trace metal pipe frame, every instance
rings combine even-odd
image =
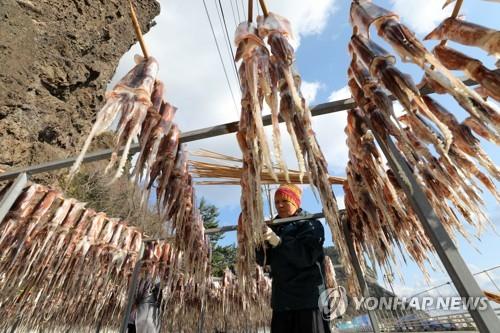
[[[310,214],[311,215],[292,217],[279,219],[269,220],[263,221],[268,225],[281,225],[290,223],[295,222],[299,222],[303,221],[304,222],[309,220],[316,219],[324,218],[324,213],[320,213]],[[206,229],[204,233],[210,235],[210,234],[223,233],[237,230],[237,225],[222,226],[224,227]],[[170,240],[170,238],[148,238],[143,240],[143,242],[147,242],[163,240]],[[340,210],[339,213],[342,214],[344,210]]]
[[[358,282],[360,286],[362,296],[366,298],[370,296],[369,290],[357,255],[354,246],[352,238],[350,232],[346,214],[342,214],[341,221],[345,239],[348,246],[348,250],[351,258],[351,262],[354,268]],[[378,318],[374,310],[367,310],[371,325],[374,333],[380,333],[380,326]]]
[[[3,196],[0,201],[0,222],[4,220],[5,217],[8,213],[23,190],[28,180],[26,173],[20,173],[11,185]]]
[[[484,297],[480,288],[452,240],[440,221],[417,180],[406,161],[389,136],[382,137],[375,131],[369,119],[365,118],[388,162],[391,169],[395,175],[399,184],[408,198],[412,207],[419,219],[427,235],[445,268],[461,297]],[[469,311],[477,326],[479,332],[497,332],[500,326],[500,322],[488,302],[486,302],[487,306],[486,310],[470,309]]]
[[[263,221],[268,225],[281,225],[299,221],[308,221],[308,220],[324,218],[324,213],[320,213],[310,214],[305,216],[301,216],[285,218],[271,220]],[[233,231],[237,230],[237,225],[231,225],[229,226],[225,226],[218,228],[214,228],[205,230],[205,234],[216,234],[214,233]]]
[[[127,329],[131,311],[137,288],[137,286],[140,270],[142,266],[143,262],[143,258],[145,250],[144,242],[142,242],[140,247],[138,259],[135,265],[132,276],[130,281],[127,299],[127,304],[121,325],[120,329],[120,333],[127,333]]]

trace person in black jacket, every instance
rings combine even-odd
[[[271,328],[271,333],[300,333],[329,333],[330,329],[327,321],[323,318],[318,306],[318,300],[321,292],[325,289],[324,277],[324,254],[323,250],[324,234],[324,227],[317,219],[307,221],[300,221],[278,226],[265,227],[264,232],[265,246],[257,251],[257,263],[264,266],[270,264],[272,281],[272,293],[271,306],[273,310]],[[307,215],[300,207],[301,199],[301,189],[293,184],[284,184],[279,187],[275,194],[275,203],[278,213],[277,218],[282,218]]]

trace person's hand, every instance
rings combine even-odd
[[[264,240],[268,242],[272,247],[274,247],[278,246],[281,242],[281,241],[280,237],[275,234],[272,230],[272,229],[267,226],[264,227],[263,236]]]

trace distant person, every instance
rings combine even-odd
[[[329,323],[323,318],[318,306],[318,300],[321,293],[325,288],[324,277],[324,254],[323,250],[324,234],[324,229],[319,220],[309,220],[307,221],[298,221],[276,226],[265,227],[264,232],[265,246],[257,251],[257,262],[261,265],[270,265],[272,281],[272,296],[271,305],[273,310],[271,328],[271,333],[330,333]],[[275,193],[275,205],[278,212],[277,218],[283,218],[308,215],[300,208],[302,191],[298,186],[291,184],[282,184]]]

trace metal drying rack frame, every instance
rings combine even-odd
[[[450,277],[462,297],[469,297],[482,295],[481,290],[448,234],[437,217],[415,177],[390,138],[384,138],[374,135],[398,181],[410,200],[412,207],[416,213]],[[0,202],[0,222],[7,213],[26,184],[30,175],[53,171],[70,167],[77,157],[70,158],[43,163],[38,165],[20,168],[0,174],[0,181],[15,179],[14,183],[4,196]],[[182,133],[179,141],[185,143],[237,132],[238,128],[238,122],[227,123]],[[344,111],[355,108],[356,104],[352,98],[320,104],[312,108],[311,112],[313,116],[319,116]],[[488,332],[485,327],[498,327],[498,319],[491,308],[483,311],[470,311],[471,315],[481,331]],[[82,163],[88,163],[106,159],[111,156],[112,149],[106,149],[86,154]],[[206,230],[207,234],[237,230],[235,226],[225,226],[220,228]],[[364,295],[368,292],[364,278],[355,267],[360,265],[353,262]],[[375,332],[379,332],[377,321],[375,314],[368,312]],[[129,293],[134,290],[139,271],[134,270]],[[269,115],[261,117],[265,126],[271,125],[271,117]],[[139,152],[140,148],[138,144],[134,144],[130,150],[130,155]],[[422,95],[434,93],[431,89],[424,87],[419,90]],[[471,86],[477,83],[472,80],[463,80],[464,84]],[[126,327],[125,318],[128,322],[130,313],[128,310],[121,327]],[[309,218],[322,218],[322,213],[317,213]],[[344,230],[346,239],[351,240],[350,235]],[[357,259],[350,248],[351,256]],[[291,221],[279,221],[288,224]],[[405,179],[409,181],[410,187]],[[392,100],[396,99],[391,95]],[[500,72],[497,68],[496,72]]]
[[[482,294],[480,289],[452,241],[434,212],[413,174],[390,138],[384,139],[376,135],[374,135],[388,161],[391,168],[397,176],[398,182],[407,195],[413,208],[416,213],[450,277],[462,297],[478,296]],[[66,159],[48,162],[34,166],[20,168],[0,174],[0,181],[16,179],[11,187],[0,201],[0,221],[5,216],[28,180],[28,175],[32,175],[70,167],[77,157],[71,157]],[[238,122],[232,122],[191,131],[181,134],[180,141],[184,143],[233,133],[238,130]],[[356,102],[351,98],[316,105],[311,111],[313,117],[348,110],[356,107]],[[470,311],[478,327],[492,327],[480,324],[490,322],[494,325],[498,325],[498,320],[491,309],[492,314],[488,314],[489,311]],[[112,149],[106,149],[84,155],[83,164],[106,159],[111,156]],[[352,249],[348,249],[354,259],[353,264],[364,295],[368,292],[365,280],[360,270],[355,267],[360,265]],[[235,226],[224,226],[219,228],[205,230],[207,234],[237,230]],[[129,293],[135,290],[139,269],[134,270]],[[378,322],[374,313],[368,312],[375,332],[379,332]],[[271,116],[262,116],[263,122],[266,127],[271,124]],[[300,220],[323,217],[322,212],[307,217],[297,218]],[[122,328],[126,326],[130,313],[127,305],[127,312],[122,323]],[[130,150],[130,154],[138,153],[140,145],[134,144]],[[423,96],[434,92],[425,87],[419,90]],[[464,84],[471,86],[477,83],[472,80],[463,80]],[[400,170],[405,178],[410,181],[411,188],[401,176]],[[289,223],[295,219],[285,221],[274,220],[279,223]],[[344,230],[346,239],[351,239],[349,234]],[[149,238],[144,241],[151,241]]]

